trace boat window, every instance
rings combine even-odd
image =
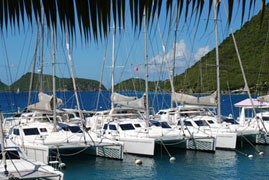
[[[47,132],[47,129],[45,128],[39,128],[40,132]]]
[[[201,120],[196,121],[194,122],[199,126],[207,126],[208,125],[205,121]]]
[[[184,125],[187,126],[192,126],[192,123],[189,121],[184,121]],[[181,125],[180,121],[178,121],[178,125]]]
[[[142,126],[139,124],[134,124],[135,127],[140,128]]]
[[[69,120],[70,119],[74,118],[74,115],[72,114],[67,115],[69,116]]]
[[[5,155],[7,160],[10,159],[20,159],[19,153],[15,150],[7,150]],[[0,154],[0,159],[2,159],[2,154]]]
[[[269,121],[269,117],[263,117],[261,118],[265,121]]]
[[[20,135],[19,130],[20,129],[13,129],[13,134],[16,135]]]
[[[112,124],[109,124],[109,129],[112,130],[117,130],[116,126]]]
[[[161,122],[161,127],[164,128],[171,128],[168,124],[167,122]]]
[[[227,119],[222,119],[224,123],[225,122],[233,124],[237,124],[239,123],[234,120],[235,119],[225,118]]]
[[[21,116],[20,112],[19,114],[14,115],[14,117],[21,117]]]
[[[135,129],[132,124],[121,124],[119,125],[123,131],[126,130],[134,130]]]
[[[103,129],[107,130],[107,124],[104,124],[104,125]]]
[[[39,132],[37,128],[26,128],[28,129],[23,129],[25,135],[39,135]]]
[[[82,133],[82,131],[79,126],[70,126],[68,127],[72,133]]]
[[[68,125],[66,124],[61,123],[57,123],[57,124],[60,128],[61,129],[65,131],[69,131]]]
[[[154,126],[152,125],[157,126],[161,126],[160,122],[154,120],[150,120],[149,124],[150,122],[150,126]]]
[[[67,127],[61,127],[61,129],[63,129],[65,131],[69,131],[69,128]]]
[[[214,124],[215,123],[211,120],[206,121],[210,124]]]
[[[162,115],[167,113],[163,111],[162,111],[158,113],[158,114]]]

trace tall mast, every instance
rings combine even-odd
[[[71,71],[72,79],[73,87],[76,100],[77,106],[80,116],[80,119],[81,117],[83,120],[84,116],[83,118],[83,113],[81,111],[78,97],[77,92],[76,81],[75,83],[74,73],[72,61],[72,57],[71,56],[69,43],[67,38],[67,34],[65,30],[66,45],[68,53],[69,62]]]
[[[54,131],[58,130],[57,129],[56,124],[56,89],[55,84],[56,86],[55,81],[55,54],[54,39],[54,32],[53,25],[51,25],[51,38],[52,54],[52,72],[53,88],[53,117],[54,127]]]
[[[34,54],[32,65],[32,70],[30,80],[30,82],[28,96],[28,101],[27,105],[29,106],[31,102],[31,95],[33,82],[34,76],[34,74],[36,62],[37,49],[39,42],[39,25],[37,22],[37,33],[35,45]]]
[[[146,101],[146,106],[145,110],[146,116],[146,127],[149,127],[149,107],[148,90],[148,62],[147,45],[147,35],[146,18],[146,13],[144,8],[144,15],[143,13],[144,19],[144,51],[145,67],[145,85]]]
[[[113,96],[114,93],[114,80],[115,64],[115,39],[116,31],[115,26],[115,22],[113,19],[113,38],[112,53],[112,83],[111,92]],[[114,107],[114,102],[112,98],[111,104],[111,108],[113,111]]]
[[[43,90],[43,72],[44,56],[44,8],[42,2],[42,0],[40,0],[41,8],[42,8],[41,13],[42,13],[41,18],[42,16],[41,25],[41,57],[39,71],[40,69],[39,74],[39,82],[40,80],[39,91],[42,92]]]
[[[218,5],[219,1],[220,0],[214,0],[214,25],[215,33],[216,49],[216,62],[217,78],[216,76],[217,80],[217,119],[218,123],[220,123],[221,111],[220,101],[221,97],[220,92],[220,81],[219,64],[219,60],[218,43],[218,33],[217,20],[217,16],[216,9]]]
[[[171,79],[171,84],[175,85],[174,84],[174,79],[175,71],[175,67],[176,51],[176,42],[177,38],[176,40],[177,31],[178,21],[177,23],[178,19],[178,12],[176,9],[176,18],[175,22],[174,37],[174,46],[173,61],[172,71],[171,74],[172,74]],[[171,88],[171,92],[172,90],[171,94],[173,95],[175,93],[174,88]],[[173,108],[173,98],[171,98],[171,108]],[[178,8],[178,2],[177,4],[177,10]]]

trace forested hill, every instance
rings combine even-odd
[[[8,86],[0,81],[0,91],[3,91],[8,89]]]
[[[78,91],[98,91],[99,83],[98,81],[85,79],[80,78],[76,78],[76,83]],[[17,91],[18,88],[21,92],[28,91],[31,77],[31,73],[27,73],[24,75],[18,80],[11,85],[9,89],[12,91]],[[72,80],[71,78],[62,78],[56,77],[56,90],[59,91],[73,91],[73,87]],[[50,75],[43,75],[43,91],[52,91],[52,76]],[[38,74],[34,74],[33,88],[33,91],[38,91],[40,86],[39,83],[40,83],[39,76]],[[106,89],[102,84],[102,90],[106,90]],[[3,91],[3,89],[0,90]],[[7,89],[4,90],[7,91]],[[1,83],[0,86],[1,88]]]
[[[269,90],[269,51],[269,4],[267,4],[263,23],[260,27],[260,13],[244,24],[241,29],[235,32],[234,34],[238,47],[242,62],[249,86],[252,92],[256,90],[265,92]],[[176,77],[175,86],[177,90],[184,88],[189,90],[191,92],[205,92],[214,91],[216,88],[216,56],[215,49],[213,49],[197,63],[185,71],[186,75],[186,79],[184,81],[184,73]],[[221,90],[225,91],[228,90],[228,85],[231,90],[243,88],[244,87],[244,83],[241,71],[231,35],[223,41],[219,46],[220,72],[220,78]]]
[[[259,91],[265,92],[269,91],[269,16],[269,4],[267,4],[265,11],[264,20],[262,26],[260,26],[260,14],[256,15],[249,21],[244,24],[241,29],[234,33],[246,75],[249,87],[252,92]],[[176,91],[182,90],[188,93],[208,93],[216,90],[216,56],[215,49],[213,49],[198,62],[181,74],[175,77],[175,87]],[[219,45],[220,73],[220,82],[222,91],[240,89],[244,89],[244,83],[241,71],[231,35]],[[141,79],[129,79],[116,85],[116,89],[127,91],[137,90],[138,89],[143,91],[144,86]],[[160,82],[161,86],[158,90],[169,91],[170,87],[170,83],[168,80]],[[154,82],[150,82],[149,86],[150,90],[154,90],[153,86]],[[134,87],[135,84],[138,87]]]

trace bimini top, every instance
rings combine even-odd
[[[235,107],[239,107],[252,108],[252,106],[251,102],[249,98],[246,99],[241,101],[235,104]],[[269,103],[267,102],[263,102],[259,101],[256,99],[252,99],[254,107],[257,108],[269,108]]]

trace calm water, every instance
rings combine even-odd
[[[261,151],[265,152],[265,156],[259,156],[253,147],[249,145],[245,145],[237,151],[226,151],[218,150],[214,153],[199,152],[174,149],[169,149],[170,154],[176,158],[175,163],[170,163],[168,154],[163,149],[157,148],[157,156],[151,158],[128,155],[124,155],[124,160],[114,160],[84,155],[80,155],[69,157],[61,157],[68,167],[64,171],[66,180],[87,179],[269,179],[269,146],[255,146]],[[0,93],[0,103],[3,112],[16,111],[18,108],[23,109],[27,103],[28,93]],[[234,116],[238,117],[238,110],[231,105],[238,102],[248,97],[241,95],[232,96],[222,96],[222,115],[232,114],[234,110]],[[83,108],[89,110],[96,110],[97,92],[82,92],[80,96]],[[155,98],[152,93],[150,97],[152,103],[154,97],[154,107],[155,111],[161,108],[169,108],[170,95],[159,94]],[[64,100],[66,108],[75,108],[75,100],[72,93],[67,93],[57,93],[57,96]],[[98,107],[99,110],[109,108],[109,93],[105,92],[101,94],[100,103]],[[135,164],[135,159],[142,159],[143,163],[140,167]],[[250,159],[241,153],[248,154],[253,154],[254,158]],[[36,100],[36,93],[33,93],[32,103]],[[138,93],[138,96],[142,96],[143,93]],[[134,95],[134,93],[125,93],[127,94]]]

